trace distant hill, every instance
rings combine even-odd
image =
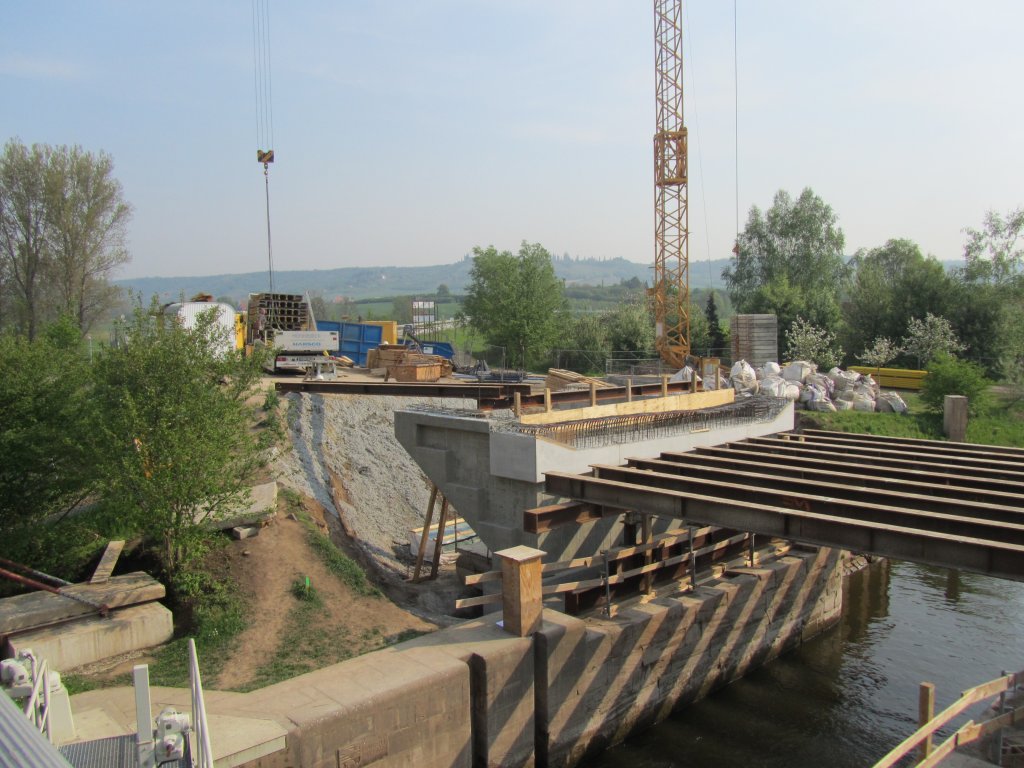
[[[325,270],[276,271],[274,275],[275,291],[289,293],[318,293],[328,300],[341,296],[356,299],[415,294],[433,294],[442,282],[454,293],[462,293],[468,284],[472,262],[468,257],[454,264],[417,267],[347,267]],[[268,279],[266,271],[208,276],[160,277],[135,278],[116,281],[118,285],[142,295],[145,301],[155,293],[163,302],[202,293],[242,300],[249,294],[268,290]],[[634,278],[649,282],[652,276],[652,266],[617,258],[604,260],[588,258],[552,257],[556,274],[568,284],[611,285]],[[695,288],[708,286],[708,262],[696,262],[691,265],[691,286]],[[722,287],[720,272],[730,261],[724,259],[711,262],[716,287]]]

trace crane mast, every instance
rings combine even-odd
[[[687,129],[684,124],[682,0],[654,0],[655,20],[656,106],[656,132],[654,136],[655,248],[654,284],[650,291],[654,307],[657,349],[662,360],[674,368],[683,368],[690,351],[687,177]]]

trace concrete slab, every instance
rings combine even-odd
[[[47,659],[52,668],[64,671],[122,654],[159,645],[169,640],[173,634],[172,613],[161,604],[154,602],[113,611],[108,617],[83,618],[72,622],[11,635],[7,642],[8,652],[13,656],[22,650],[31,649],[38,657]]]
[[[269,519],[273,516],[276,510],[278,489],[276,481],[270,482],[256,486],[250,489],[251,495],[251,503],[243,509],[227,515],[210,518],[205,521],[207,525],[220,530],[226,530],[239,526],[254,525]]]

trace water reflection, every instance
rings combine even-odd
[[[936,708],[944,708],[966,688],[998,676],[1002,670],[1024,669],[1024,617],[1019,610],[1024,594],[1024,584],[906,563],[881,561],[847,579],[843,620],[836,627],[696,705],[679,712],[660,725],[588,763],[591,768],[687,768],[734,766],[762,766],[766,768],[799,768],[828,765],[840,768],[870,765],[915,729],[918,684],[927,680],[936,684]]]

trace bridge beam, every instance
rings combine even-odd
[[[854,551],[1024,581],[1024,544],[941,532],[887,522],[865,520],[857,511],[857,506],[817,504],[815,511],[771,505],[750,500],[627,483],[601,478],[552,472],[546,474],[545,487],[547,493],[591,505],[594,510],[629,509],[642,513],[669,516],[696,523],[752,532],[820,546],[845,548]]]

